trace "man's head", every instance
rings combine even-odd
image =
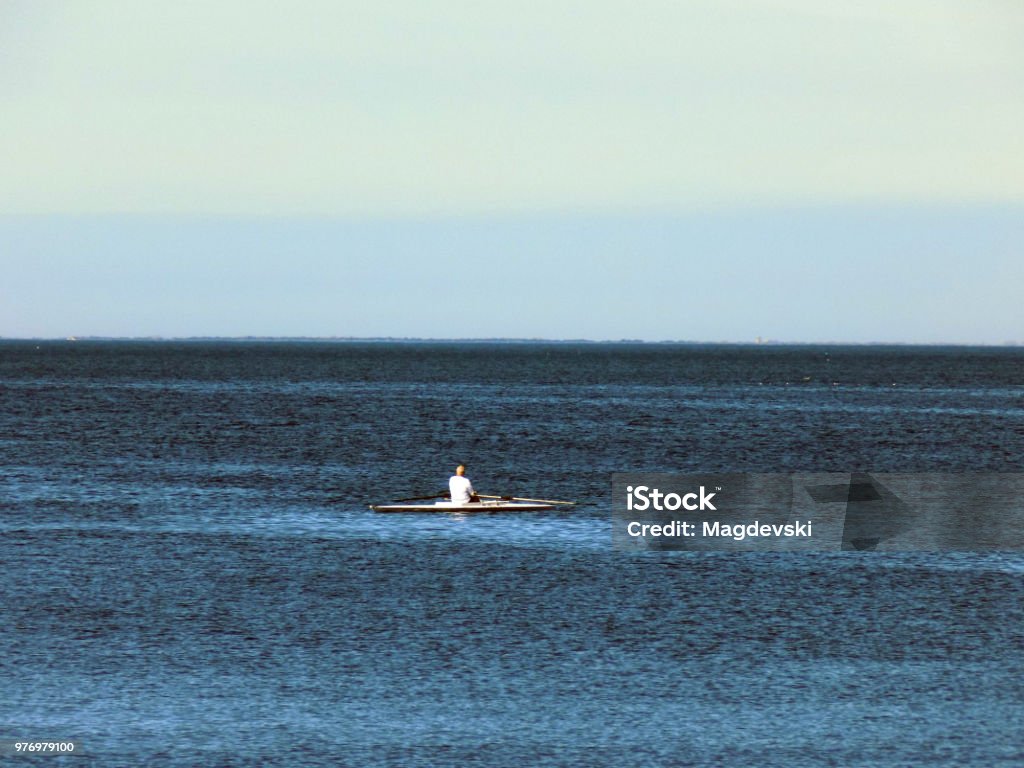
[[[463,476],[465,473],[465,466],[460,464],[461,465],[457,466],[455,471],[457,476]]]

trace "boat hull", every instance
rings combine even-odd
[[[430,504],[393,504],[371,505],[370,509],[376,512],[386,512],[405,513],[420,512],[460,514],[479,513],[548,511],[554,509],[554,505],[528,502],[496,501],[485,501],[483,502],[458,505],[448,502],[438,502]]]

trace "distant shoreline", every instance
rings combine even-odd
[[[308,343],[341,344],[376,343],[383,344],[443,344],[476,345],[488,344],[509,345],[576,345],[689,346],[795,347],[955,347],[1014,348],[1024,346],[1024,342],[1015,341],[997,342],[921,342],[875,341],[858,342],[844,341],[797,341],[775,340],[742,341],[728,340],[711,341],[689,340],[597,339],[510,338],[506,337],[484,338],[377,337],[233,336],[198,336],[176,337],[151,336],[129,337],[103,336],[41,337],[0,337],[0,342],[71,343],[96,342],[167,343]]]

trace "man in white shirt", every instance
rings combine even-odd
[[[450,494],[452,503],[456,505],[463,505],[472,502],[479,502],[480,500],[475,491],[469,478],[465,477],[465,466],[459,465],[456,469],[456,474],[451,477],[449,481]]]

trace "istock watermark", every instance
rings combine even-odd
[[[974,473],[804,473],[705,474],[619,473],[612,475],[613,545],[624,550],[757,551],[894,551],[973,552],[1006,551],[1024,552],[1024,474]]]

